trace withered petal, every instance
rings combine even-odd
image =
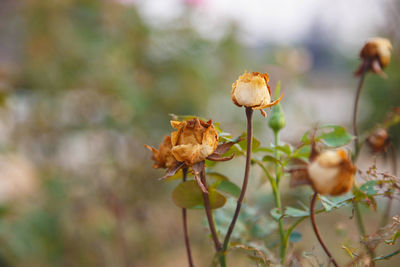
[[[269,107],[273,106],[279,103],[282,99],[284,95],[283,92],[282,94],[279,98],[279,99],[276,100],[271,102],[271,103],[263,105],[253,107],[254,110],[259,110]]]
[[[302,185],[310,185],[312,184],[306,167],[302,167],[298,168],[294,168],[288,171],[291,174],[290,187],[294,187]]]
[[[176,164],[167,170],[165,175],[157,180],[163,180],[171,176],[175,175],[178,170],[185,166],[185,163],[183,162],[177,162]]]
[[[242,138],[238,139],[237,141],[233,142],[228,142],[221,144],[219,144],[213,154],[216,154],[221,155],[229,151],[230,148],[235,144],[241,141],[242,140],[244,139]]]

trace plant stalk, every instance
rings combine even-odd
[[[214,222],[212,212],[211,210],[209,197],[208,193],[204,192],[201,194],[203,195],[204,205],[208,222],[213,241],[217,252],[220,252],[221,248],[221,244],[219,240]],[[201,181],[207,189],[207,185],[205,173],[205,169],[203,168],[201,172]]]
[[[182,216],[183,224],[184,238],[186,250],[187,254],[188,262],[189,267],[194,267],[193,261],[190,244],[188,228],[187,221],[187,212],[186,208],[182,208]],[[183,173],[182,178],[183,182],[185,182],[187,177],[188,168],[186,167],[182,169]]]
[[[279,187],[280,185],[281,171],[280,173],[278,163],[275,163],[275,176],[276,174],[275,186],[272,186],[276,206],[280,211],[282,214],[282,207],[280,193]],[[284,230],[282,221],[281,218],[278,222],[281,242],[280,253],[281,263],[285,265],[286,258],[286,254],[288,243],[289,242],[285,242],[285,230]],[[279,131],[274,131],[274,141],[275,147],[279,145]],[[274,154],[275,158],[278,159],[279,155],[279,153],[277,149],[275,149]]]
[[[236,209],[233,217],[224,240],[222,251],[224,255],[227,250],[230,238],[236,223],[246,191],[249,178],[249,174],[251,161],[252,146],[253,124],[252,120],[253,110],[251,107],[246,107],[247,129],[247,142],[246,159],[246,163],[243,183],[240,195],[238,199]]]
[[[312,198],[310,206],[310,213],[312,226],[316,236],[319,242],[327,255],[328,255],[330,262],[332,262],[335,267],[338,267],[338,265],[336,261],[333,257],[329,250],[323,241],[321,237],[318,229],[316,224],[315,215],[315,211],[314,213],[316,201],[318,193],[316,192],[315,192]]]

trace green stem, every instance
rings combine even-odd
[[[281,200],[279,187],[280,185],[281,172],[280,172],[278,163],[275,163],[275,176],[276,174],[275,186],[272,185],[273,192],[275,200],[276,207],[280,210],[281,213],[283,213]],[[285,242],[285,230],[284,230],[282,221],[281,218],[278,222],[281,243],[280,252],[280,256],[282,264],[285,264],[286,258],[286,253],[288,245],[288,242]],[[274,143],[275,147],[279,145],[279,131],[274,131]],[[277,149],[274,150],[274,155],[277,160],[279,156],[279,153]]]

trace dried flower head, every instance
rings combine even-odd
[[[217,149],[218,143],[218,134],[212,124],[212,121],[205,122],[196,118],[194,118],[189,120],[180,122],[178,121],[171,121],[171,126],[178,130],[171,133],[172,153],[176,160],[183,162],[187,165],[190,166],[195,163],[203,161]]]
[[[336,151],[329,150],[323,152],[317,156],[314,161],[309,164],[307,169],[310,180],[314,190],[320,194],[326,194],[336,196],[347,192],[351,189],[354,182],[355,173],[356,169],[350,160],[345,150],[341,149]]]
[[[282,98],[282,96],[278,99],[274,101],[271,101],[271,92],[268,84],[269,78],[267,73],[252,72],[250,73],[245,72],[244,74],[239,77],[235,83],[233,83],[232,88],[231,94],[233,103],[240,107],[243,106],[250,107],[256,110],[260,110],[265,117],[265,113],[262,109],[276,105]]]
[[[360,56],[363,60],[363,62],[359,68],[356,72],[356,75],[360,75],[363,71],[370,70],[381,75],[384,75],[382,69],[389,65],[390,61],[392,46],[391,42],[388,39],[377,37],[372,38],[365,44],[360,53]]]
[[[368,145],[372,148],[373,152],[379,153],[377,152],[385,151],[390,143],[390,137],[387,130],[383,128],[377,128],[370,134],[367,140]]]
[[[290,170],[291,176],[291,186],[294,186],[307,184],[311,185],[316,192],[320,194],[324,194],[336,196],[347,192],[351,189],[354,182],[356,168],[350,160],[344,149],[336,150],[330,150],[318,153],[313,146],[312,156],[310,156],[310,164],[303,163],[305,167],[295,168]]]
[[[153,166],[155,168],[169,168],[176,164],[177,162],[171,151],[172,145],[170,136],[165,136],[163,141],[160,145],[158,151],[156,148],[146,145],[144,146],[153,152],[152,158],[155,162]]]

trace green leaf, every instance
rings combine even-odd
[[[354,196],[350,194],[350,195],[341,196],[337,197],[328,197],[330,198],[320,195],[319,197],[324,208],[327,212],[335,208],[340,208],[340,207],[348,205],[350,203],[349,200],[351,200],[355,197]]]
[[[225,181],[227,180],[220,182],[216,189],[223,192],[227,193],[237,198],[240,196],[241,190],[237,185],[229,181]]]
[[[202,192],[196,181],[192,180],[181,183],[174,189],[172,193],[172,197],[174,202],[178,207],[185,208],[193,208],[203,204],[204,207]],[[211,208],[214,209],[222,207],[225,204],[226,200],[225,196],[224,196],[212,188],[208,188],[210,203]]]
[[[374,180],[370,180],[372,181],[368,181],[361,186],[360,189],[361,191],[370,196],[373,195],[374,195],[379,191],[375,189],[375,187],[378,183],[380,181]]]
[[[267,155],[263,157],[262,161],[267,161],[272,162],[277,164],[282,165],[282,162],[274,157],[269,155]]]
[[[274,148],[280,151],[281,151],[289,156],[290,156],[291,152],[291,147],[287,144],[286,144],[282,146],[275,146]]]
[[[305,217],[310,215],[310,212],[307,210],[302,210],[288,206],[288,207],[285,208],[285,210],[284,214],[291,217]]]
[[[299,242],[300,242],[302,238],[302,234],[301,233],[296,231],[292,231],[292,233],[291,233],[289,238],[290,242],[294,243]]]
[[[292,158],[297,158],[302,159],[308,161],[309,155],[310,157],[311,150],[311,146],[309,145],[305,145],[295,150],[292,155]]]
[[[212,184],[217,182],[228,181],[229,181],[229,178],[226,176],[220,173],[216,172],[210,172],[206,171],[206,173],[207,179],[211,180],[210,183]]]
[[[348,144],[354,137],[354,136],[348,133],[344,127],[335,125],[329,125],[321,127],[321,129],[333,129],[330,132],[321,134],[319,137],[325,144],[331,147],[339,147]]]
[[[246,151],[247,145],[247,134],[245,133],[244,132],[241,136],[242,140],[238,143],[242,150],[245,151]],[[253,136],[252,143],[252,151],[255,151],[259,146],[260,148],[260,141],[254,137]]]
[[[279,221],[283,216],[280,209],[276,208],[273,208],[270,212],[270,214],[273,218],[274,220]]]

